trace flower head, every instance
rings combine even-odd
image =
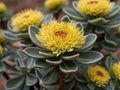
[[[106,69],[98,65],[95,66],[91,67],[88,69],[88,76],[92,82],[96,83],[98,86],[102,86],[106,84],[107,84],[110,79],[110,76],[107,70],[104,70]]]
[[[46,0],[45,5],[45,6],[48,10],[52,10],[59,7],[63,6],[65,4],[65,0]]]
[[[109,13],[111,10],[110,0],[79,0],[78,5],[78,10],[86,15],[92,16],[95,17],[103,16]]]
[[[0,43],[3,43],[5,41],[5,37],[4,39],[3,35],[0,34]]]
[[[22,11],[15,15],[12,19],[11,23],[14,31],[20,31],[24,32],[28,30],[29,25],[36,25],[37,26],[41,23],[43,15],[38,11],[36,10],[29,9]]]
[[[0,13],[5,11],[6,9],[6,8],[5,4],[1,3],[0,4]]]
[[[67,52],[71,52],[75,49],[73,48],[78,48],[82,47],[85,41],[85,35],[84,37],[81,30],[79,30],[79,29],[76,25],[72,23],[62,22],[52,21],[54,22],[49,22],[51,23],[47,24],[42,25],[42,26],[38,34],[36,34],[36,37],[41,44],[47,48],[47,49],[52,51],[54,55],[55,54],[57,56],[58,56],[63,53]]]
[[[3,49],[1,45],[0,46],[0,55],[2,55],[3,51]]]
[[[120,62],[116,63],[112,66],[112,69],[115,75],[115,77],[119,79],[120,81]]]

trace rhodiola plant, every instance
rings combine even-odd
[[[115,34],[116,34],[118,30],[116,29],[120,24],[120,6],[115,4],[115,3],[108,1],[110,0],[106,0],[100,1],[102,0],[79,0],[78,2],[76,1],[73,2],[73,8],[65,8],[63,9],[64,13],[65,13],[71,18],[74,20],[78,21],[79,22],[83,23],[85,29],[85,33],[93,32],[93,33],[97,34],[98,38],[97,42],[96,43],[96,47],[97,49],[104,48],[108,50],[116,50],[119,46],[119,42],[118,40],[114,40]]]
[[[81,0],[73,2],[73,9],[68,7],[63,8],[67,0],[46,0],[45,7],[51,14],[44,15],[44,14],[37,10],[27,9],[20,12],[13,16],[8,23],[8,27],[9,31],[2,31],[2,37],[0,37],[0,42],[1,46],[0,51],[1,56],[0,69],[0,75],[4,74],[7,69],[12,71],[13,77],[9,79],[5,85],[6,89],[25,90],[120,90],[120,74],[119,72],[120,68],[119,55],[117,56],[113,51],[119,48],[119,44],[120,42],[119,38],[120,28],[119,30],[120,24],[120,6],[110,2],[109,0]],[[62,8],[65,14],[62,18],[57,18],[52,14],[59,13],[61,14]],[[11,45],[14,41],[16,42],[20,42],[20,48],[18,49]],[[110,50],[109,54],[103,56],[101,49],[105,49]],[[12,61],[16,64],[10,66],[6,61]],[[2,47],[5,47],[5,49],[8,54],[4,55]],[[58,12],[53,12],[56,10]]]

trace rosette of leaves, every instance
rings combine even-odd
[[[103,43],[101,44],[104,49],[105,47],[105,49],[113,51],[118,49],[120,46],[120,40],[119,27],[116,28],[110,31],[113,33],[108,32],[110,33],[109,34],[105,34],[104,39],[105,40],[101,42]]]
[[[60,73],[68,74],[76,72],[78,70],[78,66],[80,63],[83,64],[89,64],[94,63],[100,60],[103,56],[102,54],[96,51],[90,51],[91,47],[92,48],[95,41],[97,37],[95,34],[89,34],[85,36],[85,42],[83,46],[81,48],[75,49],[71,52],[66,52],[58,56],[54,55],[51,51],[46,48],[37,40],[35,35],[38,34],[39,30],[39,28],[35,26],[30,26],[29,30],[28,31],[29,36],[32,41],[36,46],[37,47],[28,47],[23,50],[24,53],[29,56],[33,58],[37,58],[39,60],[36,60],[35,65],[36,66],[44,69],[41,70],[40,68],[39,73],[40,73],[44,76],[40,77],[40,79],[42,81],[42,85],[47,88],[50,86],[52,86],[54,87],[58,81],[58,80],[61,75]],[[70,22],[70,18],[69,20],[67,16],[66,16],[62,18],[63,23],[64,22]],[[77,23],[77,26],[82,30],[81,24],[79,23]],[[84,31],[81,32],[84,33]]]
[[[27,57],[26,55],[19,50],[18,49],[16,56],[14,58],[15,63],[16,61],[16,65],[12,66],[7,64],[6,63],[7,69],[12,71],[12,74],[14,78],[8,80],[5,86],[6,89],[10,89],[23,90],[30,90],[30,88],[32,88],[32,90],[33,90],[34,87],[35,85],[38,81],[38,80],[35,74],[34,73],[34,67],[35,69],[34,65],[35,59]],[[34,86],[32,87],[30,86]]]
[[[111,11],[107,14],[103,16],[93,17],[90,16],[83,13],[78,10],[78,5],[77,3],[79,2],[75,1],[74,1],[72,5],[73,5],[73,8],[65,8],[63,9],[64,13],[68,15],[68,16],[74,20],[78,21],[79,22],[83,23],[85,30],[85,34],[92,32],[97,34],[98,38],[96,43],[95,48],[100,49],[100,48],[104,48],[108,50],[116,50],[114,49],[118,48],[118,43],[120,42],[115,42],[118,40],[114,39],[115,37],[116,32],[117,32],[116,28],[120,25],[120,7],[114,3],[111,3]]]
[[[2,33],[5,38],[11,42],[15,41],[19,41],[20,43],[20,45],[24,47],[33,45],[31,42],[31,40],[29,38],[28,32],[24,32],[18,31],[20,32],[15,32],[13,31],[13,27],[11,25],[11,20],[9,20],[8,25],[8,29],[11,31],[3,31]],[[44,16],[39,26],[40,28],[41,24],[46,23],[48,23],[50,20],[51,22],[52,16],[51,14],[48,14]]]
[[[120,59],[117,55],[116,57],[116,54],[113,53],[112,55],[107,57],[104,63],[105,63],[106,68],[108,69],[111,76],[111,78],[110,82],[107,87],[104,88],[107,90],[120,90],[120,81],[118,77],[120,76],[118,75],[120,75],[118,70],[119,70],[120,67],[119,66]],[[118,67],[115,69],[113,69],[113,67]],[[116,76],[117,74],[118,76]],[[115,66],[115,64],[116,64],[116,65]]]

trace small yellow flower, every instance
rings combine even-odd
[[[63,53],[67,52],[71,52],[75,49],[73,48],[78,48],[82,47],[85,41],[85,35],[84,37],[81,30],[79,30],[79,29],[76,25],[72,23],[62,22],[52,21],[54,22],[49,22],[51,23],[47,24],[42,25],[42,26],[38,34],[36,34],[36,38],[37,38],[39,42],[49,50],[51,50],[53,53],[54,54],[57,56],[58,56]]]
[[[4,12],[6,9],[6,8],[5,4],[1,3],[0,4],[0,13]]]
[[[17,32],[17,31],[26,32],[28,29],[29,25],[36,25],[37,26],[41,23],[43,15],[41,14],[42,13],[36,10],[28,9],[23,11],[22,11],[17,14],[12,18],[11,23],[14,31]]]
[[[3,51],[3,49],[1,45],[0,46],[0,55],[2,55]]]
[[[116,63],[112,66],[112,69],[115,75],[115,77],[119,79],[120,81],[120,62]]]
[[[5,41],[5,37],[4,39],[3,35],[0,34],[0,43],[3,43]]]
[[[45,6],[48,10],[52,10],[59,7],[63,6],[65,4],[65,0],[46,0],[45,2]]]
[[[88,69],[88,76],[92,82],[93,82],[99,86],[102,86],[108,83],[110,79],[110,76],[107,70],[104,70],[106,69],[98,65],[91,67]]]
[[[90,16],[96,17],[103,16],[107,14],[111,11],[112,8],[111,7],[110,0],[79,0],[78,5],[78,10],[83,13]]]

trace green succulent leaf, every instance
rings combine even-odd
[[[110,38],[109,36],[105,35],[105,38],[104,38],[106,42],[112,44],[113,46],[117,46],[118,44],[115,40],[114,38]]]
[[[104,41],[103,40],[102,44],[101,44],[104,49],[108,50],[113,51],[117,49],[117,47],[111,44]]]
[[[56,57],[52,52],[43,50],[44,51],[40,50],[39,53],[41,56],[48,58]]]
[[[64,8],[63,10],[65,14],[66,14],[72,18],[76,20],[80,20],[80,21],[85,19],[82,17],[84,16],[82,16],[77,12],[74,10],[70,8]]]
[[[120,15],[118,20],[116,20],[112,21],[112,20],[107,24],[103,27],[107,28],[115,28],[119,26],[120,26]]]
[[[14,79],[8,80],[5,86],[6,88],[10,90],[11,89],[15,89],[22,85],[23,81],[24,83],[25,77],[24,76],[20,76],[15,78]]]
[[[80,48],[76,50],[80,51],[84,51],[89,48],[93,45],[97,38],[98,37],[94,34],[89,34],[87,35],[86,36],[85,42],[84,45]]]
[[[35,65],[35,67],[46,68],[50,67],[51,66],[47,63],[46,62],[45,60],[36,60],[35,63],[34,67]]]
[[[5,38],[9,40],[14,41],[20,40],[21,39],[17,37],[14,33],[6,31],[3,31],[2,34]]]
[[[57,81],[59,77],[59,72],[58,68],[55,68],[52,70],[44,76],[42,78],[43,83],[46,84],[51,84]]]
[[[59,86],[54,84],[52,85],[48,85],[41,83],[40,84],[40,85],[49,90],[58,90]]]
[[[43,47],[40,43],[36,38],[36,34],[40,33],[39,32],[39,28],[35,26],[32,25],[30,26],[29,27],[28,33],[31,40],[34,44],[40,47]]]
[[[31,86],[37,83],[37,78],[34,74],[30,74],[26,76],[26,84],[27,86]]]
[[[72,84],[71,82],[65,83],[65,85],[64,90],[72,90],[73,86],[74,88],[75,82],[76,81],[72,81]]]
[[[120,8],[118,7],[114,7],[112,11],[107,15],[106,14],[105,18],[111,18],[116,16],[116,13],[117,15],[120,11]]]
[[[46,59],[45,61],[50,64],[55,65],[61,64],[62,62],[62,60],[61,59],[55,60]]]
[[[63,17],[62,17],[61,21],[68,22],[70,22],[70,18],[66,15]]]
[[[27,40],[20,40],[19,43],[20,46],[25,47],[32,46],[33,44],[33,43]]]
[[[104,56],[100,53],[95,51],[88,51],[86,52],[81,52],[79,58],[76,60],[80,63],[85,64],[91,64],[96,62],[102,59],[103,57]]]
[[[105,64],[108,70],[110,70],[111,65],[115,64],[114,63],[114,61],[110,56],[106,58]]]
[[[66,55],[62,56],[62,59],[70,61],[68,60],[76,60],[79,56],[79,54],[74,54],[72,55],[68,55],[64,56]]]
[[[73,62],[71,61],[63,61],[62,64],[61,63],[59,67],[62,72],[67,73],[76,72],[78,69],[77,65]]]
[[[76,73],[75,78],[77,81],[82,83],[86,83],[87,81],[82,73],[82,76],[81,74],[77,74]]]
[[[4,63],[2,62],[0,62],[0,72],[4,72],[6,69],[6,67]]]
[[[7,26],[8,30],[12,30],[11,21],[11,19],[10,19],[7,24]]]
[[[42,22],[42,24],[46,24],[50,22],[53,18],[53,15],[52,14],[48,14],[44,16]]]
[[[19,38],[24,38],[22,39],[26,38],[30,38],[29,37],[28,33],[19,33],[15,35]]]
[[[105,20],[104,18],[96,18],[98,19],[88,20],[88,22],[93,25],[105,24],[109,22],[109,20]]]
[[[39,54],[40,48],[34,47],[28,47],[24,49],[23,52],[27,55],[34,58],[44,59],[46,57],[43,57],[43,56]]]
[[[90,90],[95,90],[95,85],[92,83],[88,83],[87,85]]]

